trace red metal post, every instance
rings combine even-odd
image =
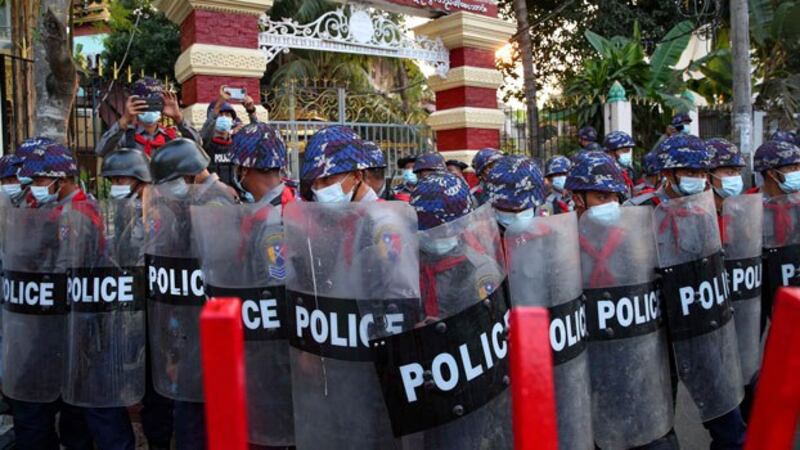
[[[778,290],[772,316],[772,322],[767,341],[761,373],[758,381],[754,403],[748,426],[745,450],[767,450],[792,449],[797,425],[800,416],[800,384],[798,377],[800,370],[800,288],[783,288]]]
[[[552,352],[549,339],[549,317],[546,309],[535,307],[516,307],[511,311],[509,338],[513,418],[514,446],[516,450],[558,450],[557,420],[552,365]]]
[[[248,450],[248,437],[243,330],[241,320],[241,300],[237,298],[216,298],[206,304],[200,316],[201,342],[205,403],[208,450]]]

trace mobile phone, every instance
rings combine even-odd
[[[246,95],[247,95],[246,88],[242,87],[235,87],[223,86],[223,90],[230,96],[231,100],[239,101],[243,101]]]
[[[147,107],[146,111],[156,111],[161,112],[164,106],[163,99],[159,94],[154,96],[150,96],[142,99],[147,102]]]

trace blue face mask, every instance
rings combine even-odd
[[[743,190],[744,186],[743,181],[741,175],[734,175],[732,176],[728,176],[720,177],[721,186],[719,189],[715,188],[715,191],[720,197],[725,198],[736,196],[740,194]]]
[[[130,185],[112,185],[109,194],[111,199],[123,199],[127,198],[132,194],[132,190]]]
[[[230,132],[233,126],[233,119],[229,117],[225,116],[221,116],[216,119],[215,126],[215,130],[218,132],[226,132],[224,133]]]
[[[783,175],[784,181],[778,183],[780,188],[783,192],[788,194],[795,193],[800,191],[800,171],[793,171],[786,173],[782,173]]]
[[[615,201],[611,202],[589,208],[586,213],[592,220],[607,226],[613,225],[617,223],[621,215],[621,208],[619,203]]]
[[[680,177],[679,182],[678,188],[681,193],[686,196],[691,195],[698,194],[704,191],[706,187],[706,178],[696,177]]]
[[[496,219],[500,225],[507,229],[514,227],[520,224],[525,224],[535,217],[535,212],[533,208],[530,208],[525,210],[517,212],[510,212],[495,210]]]
[[[350,202],[353,196],[353,192],[348,193],[344,193],[342,185],[346,178],[330,186],[317,190],[312,189],[315,201],[319,203],[331,203]]]
[[[458,236],[454,236],[446,238],[434,239],[420,240],[420,248],[427,253],[440,256],[448,253],[454,249],[458,244]]]
[[[255,203],[255,199],[252,193],[244,188],[241,182],[242,181],[239,177],[238,172],[234,172],[233,181],[234,186],[240,194],[240,198],[243,203]]]
[[[632,151],[628,151],[628,152],[620,154],[618,160],[619,164],[623,166],[623,167],[630,168],[632,164],[632,156],[633,152]]]
[[[45,205],[52,203],[56,201],[58,197],[58,190],[52,194],[49,193],[49,187],[53,185],[56,181],[54,180],[50,185],[46,186],[31,186],[31,192],[33,196],[37,202],[40,206]]]
[[[161,112],[157,111],[147,111],[142,113],[138,114],[138,120],[142,123],[146,125],[150,125],[154,124],[160,120],[161,116]]]
[[[21,197],[23,191],[21,185],[17,183],[13,184],[8,184],[2,185],[2,189],[5,194],[11,199],[15,200]]]
[[[564,190],[565,186],[566,178],[568,178],[564,175],[559,175],[561,176],[554,176],[551,181],[552,185],[555,190],[560,192]]]
[[[403,174],[403,178],[405,182],[405,183],[413,185],[418,183],[418,176],[414,173],[412,169],[404,169]]]

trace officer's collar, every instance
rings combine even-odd
[[[282,194],[285,188],[285,184],[282,182],[275,187],[269,191],[260,199],[259,204],[272,204],[272,202]]]

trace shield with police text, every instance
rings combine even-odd
[[[398,202],[383,202],[322,204],[310,203],[289,203],[284,212],[286,255],[287,320],[289,337],[296,443],[298,449],[392,449],[399,443],[394,437],[375,366],[370,340],[411,329],[419,319],[419,274],[416,213],[409,205]]]
[[[767,318],[771,313],[774,296],[778,288],[788,286],[800,286],[800,192],[766,199],[763,214],[764,274],[762,300],[762,331],[766,323]]]
[[[583,287],[586,298],[587,326],[590,338],[588,351],[592,394],[594,436],[598,446],[605,449],[639,447],[662,437],[672,428],[674,412],[669,367],[669,355],[665,324],[662,315],[660,291],[656,279],[657,259],[652,226],[652,207],[621,207],[619,217],[601,221],[589,214],[584,214],[579,221],[579,241]]]
[[[199,206],[191,208],[194,239],[208,297],[236,297],[241,299],[241,315],[245,338],[247,395],[250,442],[266,446],[282,447],[294,445],[294,423],[286,319],[285,272],[281,208],[265,204],[218,206]]]
[[[737,338],[726,278],[720,235],[713,194],[710,190],[699,194],[672,199],[659,205],[654,211],[654,222],[660,271],[662,276],[662,307],[667,319],[669,336],[674,354],[676,371],[688,390],[700,412],[701,420],[706,421],[722,416],[737,407],[743,397],[743,386]]]
[[[376,368],[380,379],[394,434],[404,437],[405,446],[429,449],[512,449],[511,437],[509,375],[507,333],[509,311],[501,242],[494,212],[489,204],[472,213],[419,233],[421,310],[413,327],[401,333],[373,340]]]
[[[7,221],[4,272],[2,332],[3,393],[12,399],[30,402],[50,402],[59,398],[63,380],[65,331],[67,304],[66,293],[66,262],[60,252],[63,230],[61,224],[62,208],[27,209],[14,208],[6,211]]]
[[[201,271],[192,242],[190,207],[193,203],[197,188],[182,186],[179,179],[176,183],[167,183],[146,188],[143,197],[145,237],[145,268],[147,276],[147,308],[152,378],[156,391],[166,397],[176,400],[194,402],[203,402],[202,374],[200,357],[199,316],[206,299]]]
[[[521,223],[506,230],[505,237],[508,260],[510,295],[512,305],[546,307],[550,316],[549,337],[552,351],[558,422],[559,447],[563,449],[593,449],[590,385],[587,348],[588,335],[585,299],[582,294],[576,213],[572,212],[546,217],[537,217],[530,221]]]
[[[760,366],[761,354],[761,334],[760,325],[761,313],[762,261],[763,200],[762,193],[730,197],[724,200],[720,226],[731,303],[734,310],[734,318],[744,385],[750,384]]]
[[[125,407],[138,403],[144,394],[145,372],[145,310],[144,236],[140,207],[135,199],[77,203],[64,215],[65,238],[62,243],[67,257],[67,296],[69,307],[67,326],[65,379],[63,390],[64,401],[74,405],[88,407]]]

